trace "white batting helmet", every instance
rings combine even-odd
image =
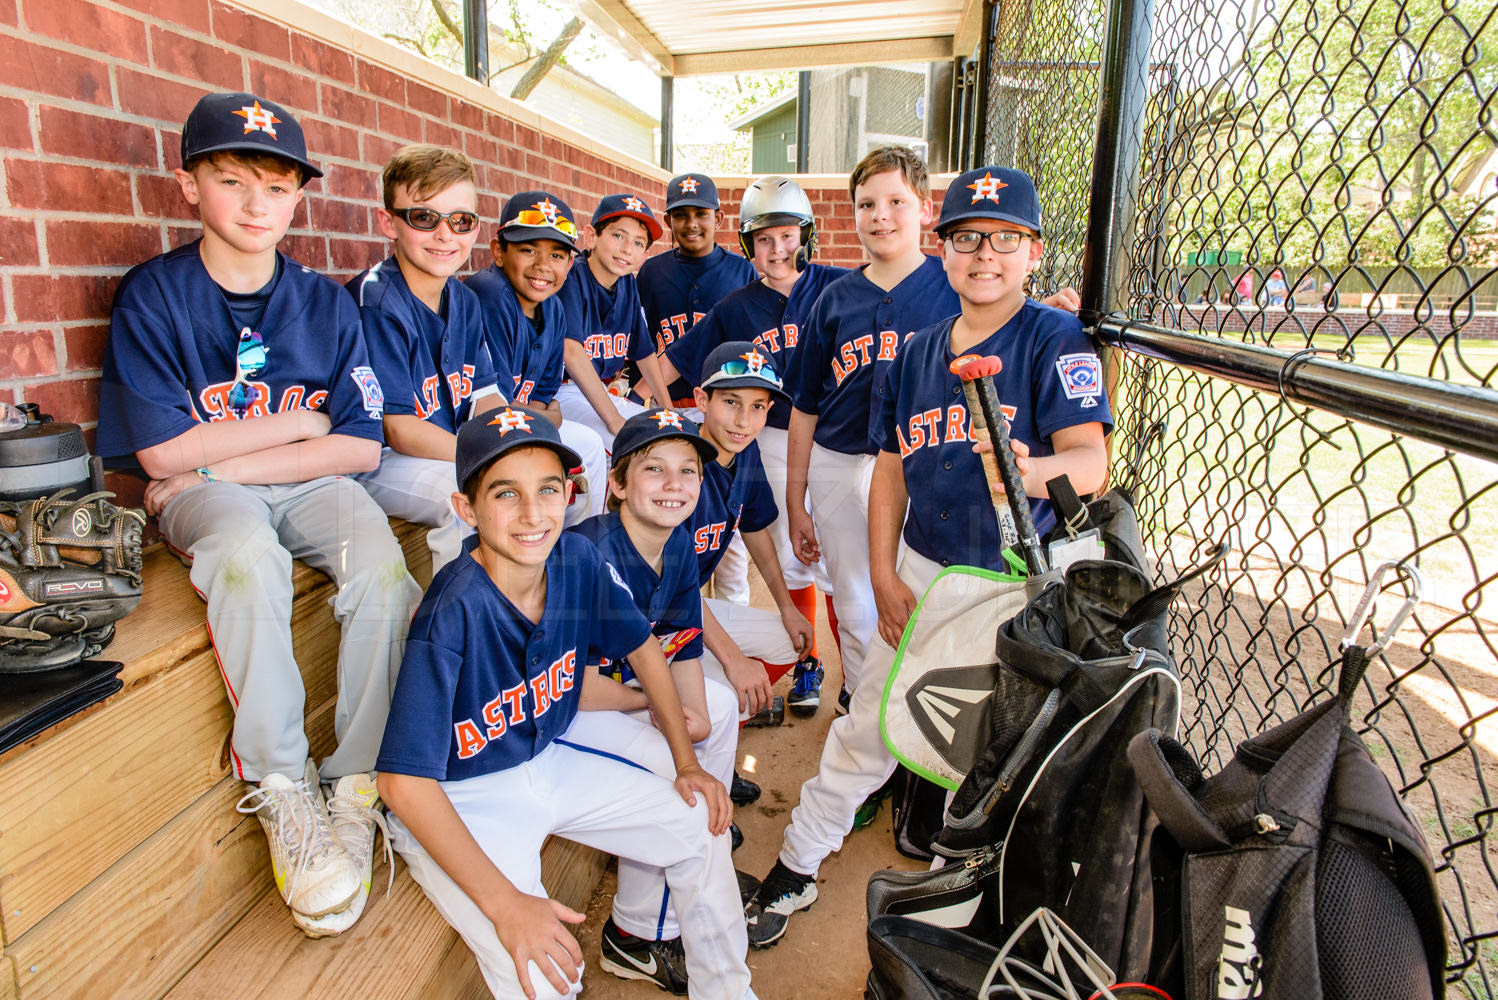
[[[798,225],[801,230],[801,247],[796,256],[796,270],[804,270],[815,251],[816,227],[809,198],[799,184],[787,177],[772,175],[757,180],[747,188],[741,201],[739,234],[740,244],[746,257],[753,257],[752,233],[760,229],[783,225]]]

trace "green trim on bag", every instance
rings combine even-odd
[[[1016,572],[1004,573],[980,567],[957,565],[946,567],[936,577],[921,598],[907,623],[889,670],[882,692],[879,717],[881,740],[896,761],[920,777],[950,791],[955,791],[960,784],[938,775],[906,758],[894,747],[886,730],[885,721],[890,692],[910,638],[913,626],[925,606],[926,598],[944,577],[955,574],[980,578],[991,583],[1010,584],[1023,584],[1029,579],[1026,564],[1010,549],[1005,549],[1001,556]]]

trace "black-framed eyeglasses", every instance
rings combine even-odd
[[[976,253],[986,238],[995,253],[1002,254],[1013,253],[1019,249],[1023,240],[1031,238],[1029,234],[1015,231],[1001,231],[983,232],[972,230],[958,230],[947,234],[947,239],[957,252],[967,254]]]
[[[228,395],[229,405],[240,419],[259,394],[259,389],[250,384],[250,380],[259,377],[265,368],[268,353],[260,333],[245,326],[240,332],[236,352],[236,375]]]
[[[419,231],[428,232],[435,231],[441,222],[446,221],[451,232],[460,235],[476,231],[480,221],[478,214],[467,210],[460,210],[448,213],[442,213],[430,208],[413,207],[388,209],[391,214],[403,220],[408,226]]]

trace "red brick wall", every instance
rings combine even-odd
[[[501,194],[538,186],[557,192],[585,219],[601,195],[628,188],[639,190],[659,211],[664,189],[658,178],[620,165],[310,36],[215,0],[0,0],[0,400],[36,402],[58,419],[92,425],[97,417],[97,389],[111,295],[128,267],[196,236],[195,213],[181,198],[170,171],[179,164],[179,126],[198,97],[209,90],[248,90],[272,98],[296,112],[326,177],[313,183],[282,248],[302,262],[338,277],[354,273],[387,254],[372,217],[378,202],[378,170],[395,147],[413,140],[462,147],[480,168],[481,212],[490,220],[499,213]],[[488,264],[486,252],[475,255],[475,266]]]

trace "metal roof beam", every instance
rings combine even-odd
[[[641,62],[660,76],[676,75],[675,57],[653,32],[631,12],[623,0],[562,0],[563,5],[574,10],[602,34],[615,40],[630,57]]]
[[[795,70],[848,65],[869,65],[904,62],[933,62],[950,60],[953,55],[953,36],[938,36],[871,41],[695,53],[679,53],[674,56],[675,76],[688,76],[776,70]]]

